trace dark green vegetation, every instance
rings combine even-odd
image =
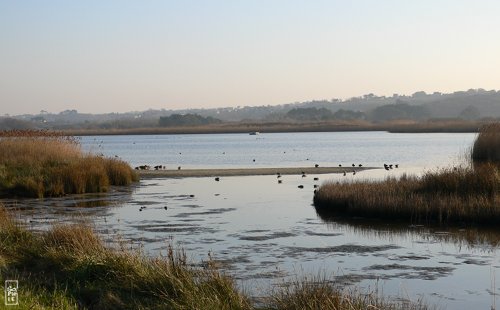
[[[10,131],[0,133],[0,195],[5,196],[43,197],[50,196],[61,196],[67,194],[76,194],[107,191],[111,185],[128,185],[138,180],[138,176],[128,164],[118,159],[82,153],[79,144],[74,138],[56,133],[43,131]]]
[[[300,280],[277,290],[261,300],[258,307],[254,305],[247,296],[236,288],[233,280],[215,268],[215,262],[209,257],[208,261],[198,265],[189,264],[182,252],[168,248],[167,255],[155,258],[149,258],[137,251],[127,250],[120,246],[114,249],[106,246],[88,225],[83,224],[55,226],[46,232],[35,234],[21,227],[4,208],[0,205],[0,283],[9,278],[19,280],[20,290],[20,309],[286,309],[398,309],[426,309],[422,304],[409,304],[403,301],[393,302],[384,301],[375,294],[365,295],[358,292],[346,291],[334,286],[325,279]]]
[[[474,163],[480,163],[489,162],[500,163],[500,122],[495,124],[491,124],[483,127],[480,132],[473,146],[472,153],[472,159]]]
[[[421,178],[405,175],[398,179],[394,178],[389,178],[381,182],[360,181],[351,183],[331,183],[321,186],[314,197],[314,201],[317,211],[322,214],[358,216],[391,219],[406,219],[414,223],[461,224],[484,224],[495,225],[500,222],[500,206],[499,202],[500,184],[500,174],[498,167],[500,156],[500,124],[494,124],[482,128],[475,142],[471,155],[474,165],[444,169],[434,172],[427,172]]]
[[[188,126],[198,126],[221,123],[221,121],[212,117],[205,117],[195,114],[187,114],[183,115],[179,114],[173,114],[169,116],[160,117],[159,122],[159,127],[165,127]]]

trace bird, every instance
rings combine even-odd
[[[342,165],[340,164],[337,166],[342,167]]]
[[[313,188],[318,188],[319,186],[315,184],[314,186],[313,184]]]
[[[217,177],[216,176],[215,181],[220,181],[220,179],[221,178]]]
[[[356,175],[356,171],[354,169],[353,171],[353,175]]]
[[[278,180],[278,184],[281,184],[282,182],[282,180]]]
[[[254,162],[257,160],[253,159],[253,163]]]
[[[353,162],[352,167],[355,167],[355,164]]]
[[[315,176],[314,181],[318,181],[319,179],[320,178],[316,177]]]
[[[390,164],[389,167],[391,169],[393,169],[393,164]]]
[[[302,175],[303,178],[307,176],[306,175],[304,172]]]
[[[305,187],[303,185],[299,185],[298,188],[303,189]]]
[[[343,176],[346,176],[346,171],[343,171]]]
[[[169,208],[166,206],[164,206],[164,209],[167,210]]]
[[[277,178],[281,178],[281,175],[278,175]]]
[[[359,164],[359,167],[362,167],[362,164]]]
[[[319,166],[319,164],[315,164],[315,168],[318,168]]]
[[[178,170],[181,170],[181,166],[178,166]]]
[[[395,168],[398,168],[399,165],[397,164],[395,164]]]

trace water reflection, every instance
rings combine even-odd
[[[409,224],[403,221],[371,219],[356,217],[342,217],[329,214],[316,209],[316,212],[320,219],[333,231],[344,230],[350,231],[353,234],[360,235],[366,238],[374,239],[378,240],[383,239],[387,240],[404,239],[409,240],[422,239],[422,242],[440,242],[451,243],[460,248],[464,247],[468,249],[480,249],[486,251],[495,251],[500,245],[500,230],[490,227],[467,227],[420,225],[415,225]]]
[[[390,240],[401,239],[414,240],[418,238],[425,242],[441,242],[450,243],[460,248],[464,247],[468,249],[480,249],[486,251],[495,251],[500,245],[500,231],[492,227],[468,227],[446,226],[418,225],[409,224],[403,221],[386,220],[359,218],[352,218],[333,216],[322,212],[316,209],[316,212],[321,220],[333,231],[346,230],[354,234],[373,239],[383,239]]]
[[[71,223],[92,222],[100,218],[105,218],[110,215],[111,207],[116,207],[122,205],[131,199],[133,192],[138,188],[133,186],[128,188],[122,187],[111,187],[110,191],[106,193],[96,193],[73,195],[68,195],[63,197],[45,198],[32,198],[2,199],[0,202],[8,209],[20,212],[13,212],[19,222],[33,230],[45,230],[58,223]]]

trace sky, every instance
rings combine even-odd
[[[417,91],[436,92],[451,92],[473,88],[500,89],[500,1],[426,0],[413,1],[397,0],[191,0],[88,0],[82,1],[26,0],[20,1],[0,0],[0,115],[9,114],[38,113],[42,110],[54,113],[73,109],[87,113],[139,111],[150,109],[176,109],[272,105],[335,98],[344,99],[371,93],[376,95],[411,94]]]

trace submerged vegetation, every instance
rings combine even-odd
[[[19,297],[21,309],[50,309],[54,308],[75,309],[276,309],[426,309],[425,304],[402,301],[385,301],[375,293],[366,295],[336,287],[326,279],[298,280],[290,285],[279,287],[272,293],[261,300],[258,305],[252,303],[250,298],[236,287],[234,280],[217,269],[210,258],[202,264],[195,265],[188,262],[184,253],[167,247],[167,255],[154,258],[150,258],[138,251],[125,249],[123,245],[113,248],[105,245],[87,224],[58,225],[43,233],[33,233],[20,226],[4,208],[0,205],[0,283],[9,278],[19,280],[20,286]]]
[[[128,185],[139,179],[132,168],[125,162],[118,159],[83,153],[78,142],[75,138],[54,132],[42,131],[7,131],[0,134],[0,195],[5,196],[23,196],[32,197],[61,196],[67,194],[77,194],[93,192],[106,192],[110,185]]]
[[[358,216],[380,218],[407,219],[414,223],[431,222],[442,224],[497,224],[500,220],[500,207],[498,199],[500,192],[500,173],[498,169],[500,160],[500,124],[494,124],[482,128],[474,144],[471,155],[474,165],[442,169],[435,172],[427,172],[421,177],[403,175],[400,179],[388,178],[381,182],[362,181],[350,183],[327,183],[320,188],[314,197],[315,209],[321,214]]]

